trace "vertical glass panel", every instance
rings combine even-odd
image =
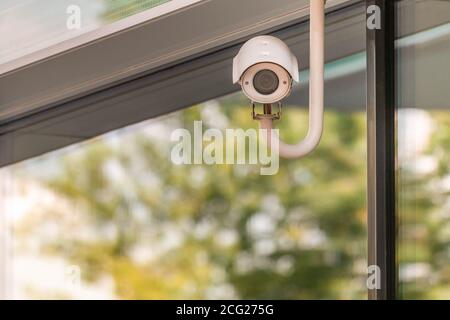
[[[9,249],[10,295],[15,298],[97,298],[176,299],[180,298],[365,299],[367,294],[366,279],[366,139],[365,113],[362,109],[350,111],[327,109],[325,119],[325,132],[319,148],[311,156],[296,160],[281,160],[274,175],[261,175],[260,164],[213,164],[176,165],[171,155],[176,145],[170,138],[175,129],[184,128],[195,139],[194,121],[202,121],[203,134],[212,127],[225,138],[227,129],[257,129],[257,125],[249,115],[249,102],[239,93],[214,100],[162,117],[109,133],[104,136],[1,169],[10,179],[10,186],[3,201],[7,215],[7,229],[13,236]],[[307,109],[290,105],[278,125],[284,138],[292,143],[304,135],[307,127]],[[200,145],[208,146],[211,142],[202,141]]]
[[[397,13],[398,38],[397,42],[398,74],[397,78],[398,100],[398,208],[399,230],[398,253],[400,292],[400,297],[407,299],[450,299],[450,1],[411,1],[407,0],[398,2]]]

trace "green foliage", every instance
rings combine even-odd
[[[71,204],[82,223],[76,230],[65,232],[64,243],[55,238],[52,245],[54,251],[82,267],[88,279],[93,281],[105,274],[110,275],[115,281],[117,295],[122,298],[164,299],[225,297],[235,298],[364,298],[366,293],[364,278],[366,230],[365,193],[365,118],[363,113],[342,114],[328,111],[325,118],[325,132],[319,149],[310,156],[299,160],[281,160],[279,173],[273,176],[260,176],[258,165],[173,165],[170,160],[171,144],[161,143],[161,137],[148,131],[157,128],[192,127],[194,120],[203,120],[205,129],[216,124],[205,113],[209,106],[192,107],[126,132],[96,140],[60,158],[60,173],[45,182],[48,187]],[[221,100],[214,116],[226,119],[229,128],[255,127],[240,96],[233,95]],[[289,139],[298,139],[304,134],[307,121],[307,112],[292,108],[287,110],[284,120],[280,122],[281,134]],[[93,233],[86,241],[79,237],[80,233]],[[344,134],[343,121],[349,130]]]
[[[448,111],[434,111],[428,114],[433,120],[434,129],[428,149],[410,158],[403,161],[398,171],[398,199],[399,237],[398,258],[400,270],[400,290],[402,298],[411,299],[450,299],[450,213],[449,203],[450,189],[449,185],[450,169],[450,116]],[[431,164],[432,169],[421,172],[420,163]],[[412,146],[415,141],[408,141]]]

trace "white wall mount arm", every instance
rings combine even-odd
[[[323,131],[324,105],[324,46],[325,24],[325,4],[326,0],[310,0],[310,57],[309,102],[309,125],[308,132],[305,138],[297,144],[293,145],[287,144],[279,140],[279,153],[281,157],[288,158],[297,158],[305,156],[314,150],[318,145],[321,139]],[[269,118],[260,119],[260,125],[262,129],[266,129],[272,134],[268,138],[268,144],[271,145],[271,141],[279,138],[276,133],[272,130],[273,124],[273,120]]]

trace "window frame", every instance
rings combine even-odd
[[[411,30],[411,23],[415,23],[415,29],[420,31],[438,26],[448,20],[448,11],[437,8],[428,7],[426,2],[415,0],[408,3],[411,7],[408,11],[408,16],[413,17],[408,21],[398,21],[401,10],[405,14],[404,2],[397,0],[390,1],[384,0],[366,0],[366,7],[377,5],[381,10],[381,29],[367,30],[367,88],[368,168],[367,172],[368,186],[368,266],[379,266],[380,276],[380,288],[369,290],[369,300],[394,300],[399,298],[399,293],[397,243],[398,237],[397,178],[397,112],[399,105],[397,94],[399,89],[397,79],[398,58],[397,49],[404,45],[399,39],[410,36]],[[433,17],[433,21],[417,21],[413,18],[415,10],[427,10],[429,16]]]
[[[375,5],[380,7],[381,29],[367,29],[367,132],[367,188],[368,214],[367,218],[368,226],[368,266],[376,266],[375,272],[379,272],[379,288],[368,289],[368,296],[370,300],[391,300],[396,299],[397,277],[396,250],[396,173],[395,169],[396,157],[395,132],[396,122],[395,69],[395,1],[375,0],[366,0],[368,18],[374,13],[368,8]]]

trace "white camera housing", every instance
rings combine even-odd
[[[290,94],[293,80],[299,82],[298,60],[295,56],[284,42],[277,38],[272,36],[258,36],[249,40],[243,45],[233,61],[233,83],[239,83],[245,95],[253,102],[268,104],[279,102]],[[268,88],[263,88],[265,84]]]

